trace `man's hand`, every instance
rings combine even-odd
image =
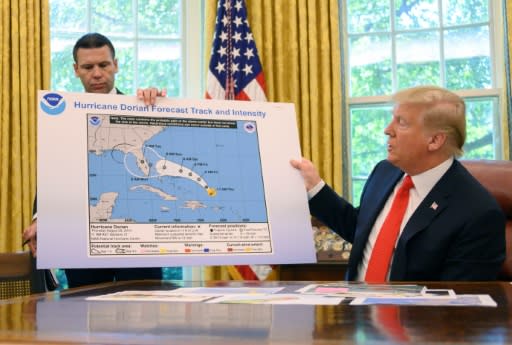
[[[37,253],[37,219],[35,219],[27,228],[23,230],[22,237],[23,241],[23,245],[28,245],[33,257],[36,257]]]
[[[141,89],[137,89],[137,97],[141,100],[143,100],[145,105],[152,105],[156,103],[157,96],[158,97],[165,97],[166,95],[166,89],[158,90],[157,88],[151,87],[149,88]]]
[[[305,185],[307,191],[311,190],[314,187],[320,182],[321,182],[321,178],[317,170],[312,162],[304,158],[300,160],[291,160],[290,162],[293,167],[299,170],[304,180]]]

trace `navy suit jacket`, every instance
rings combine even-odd
[[[398,240],[391,266],[390,281],[476,281],[495,280],[505,258],[505,216],[496,201],[484,188],[456,159],[449,169],[436,184],[411,216]],[[387,161],[382,161],[374,168],[363,190],[358,209],[340,197],[327,185],[309,201],[311,213],[352,245],[346,277],[347,281],[356,279],[358,266],[362,259],[369,235],[376,219],[397,183],[405,173]]]

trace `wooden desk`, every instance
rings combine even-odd
[[[265,344],[394,344],[398,343],[499,344],[512,342],[512,286],[508,283],[456,283],[452,284],[424,283],[430,288],[452,288],[458,293],[490,294],[498,304],[498,308],[466,307],[428,307],[350,306],[345,303],[335,306],[305,306],[184,303],[136,302],[96,302],[84,300],[87,296],[132,289],[171,289],[177,286],[171,282],[138,281],[99,285],[87,288],[73,289],[60,293],[52,293],[32,296],[0,302],[0,343],[35,344],[218,344],[226,345]],[[182,286],[226,286],[257,285],[259,283],[227,282],[189,282]],[[388,315],[396,315],[396,324],[380,322],[376,316],[383,311]],[[294,285],[298,282],[263,282],[263,286]]]
[[[347,266],[347,262],[335,261],[325,261],[312,264],[289,264],[279,265],[279,276],[281,280],[290,281],[339,281],[344,279]]]

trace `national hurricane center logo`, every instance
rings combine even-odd
[[[91,116],[89,119],[89,123],[93,126],[99,126],[101,123],[101,119],[97,116]]]
[[[256,127],[255,123],[251,122],[245,122],[243,126],[246,132],[249,133],[254,133],[256,131]]]
[[[40,102],[40,106],[43,111],[49,115],[58,115],[62,113],[65,109],[66,105],[64,98],[60,95],[56,93],[51,93],[44,95]]]

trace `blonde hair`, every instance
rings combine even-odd
[[[422,113],[425,127],[430,129],[443,131],[447,136],[447,141],[452,154],[458,157],[463,154],[463,148],[466,138],[466,128],[465,105],[464,100],[454,93],[446,89],[435,86],[419,86],[399,91],[392,96],[392,100],[397,104],[417,104],[423,106],[424,109]]]

